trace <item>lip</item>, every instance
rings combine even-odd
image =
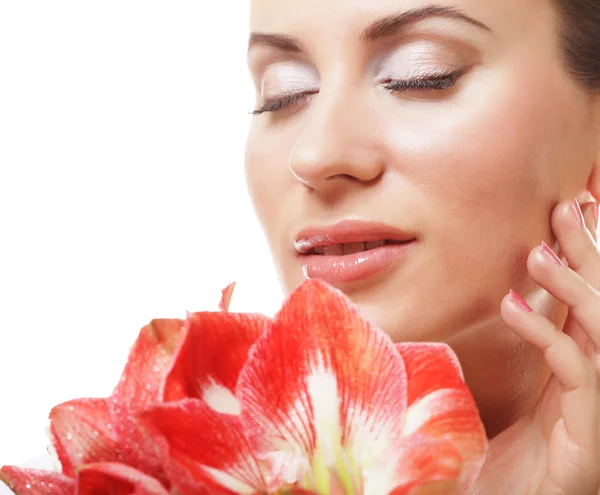
[[[301,231],[297,236],[294,243],[295,248],[303,263],[303,273],[308,278],[317,278],[332,284],[346,283],[366,279],[395,264],[405,257],[414,245],[418,237],[415,233],[406,231],[381,223],[356,220],[347,220],[330,226],[308,228]],[[357,242],[374,242],[384,240],[394,242],[370,250],[338,256],[315,254],[313,250],[318,247]]]

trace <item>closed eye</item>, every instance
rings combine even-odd
[[[390,79],[382,82],[383,88],[391,92],[396,93],[403,92],[412,90],[421,91],[423,90],[437,92],[446,90],[454,86],[465,71],[458,70],[448,73],[430,75],[412,79],[398,80]],[[259,115],[265,113],[274,113],[301,102],[318,93],[318,91],[312,90],[297,93],[293,93],[271,99],[266,101],[258,108],[251,112],[252,115]]]
[[[399,92],[413,89],[418,90],[432,90],[437,91],[446,90],[454,86],[462,75],[464,71],[458,70],[453,72],[434,76],[426,76],[413,79],[401,80],[390,80],[384,81],[383,86],[386,89],[392,92]]]
[[[297,103],[305,99],[318,93],[318,91],[311,90],[313,91],[307,91],[296,93],[292,93],[265,101],[263,105],[251,112],[252,115],[258,115],[269,112],[276,112],[282,110],[287,107]]]

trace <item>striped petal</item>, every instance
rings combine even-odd
[[[486,434],[474,399],[463,379],[458,361],[453,351],[446,344],[424,343],[398,344],[397,348],[404,360],[408,377],[409,389],[409,406],[404,427],[404,435],[418,434],[452,441],[463,458],[463,467],[459,475],[459,485],[463,494],[474,483],[484,463],[488,445]]]
[[[5,466],[0,469],[0,482],[4,482],[16,495],[75,495],[76,485],[75,480],[57,472],[31,469],[24,469],[12,466]]]
[[[115,431],[112,427],[113,422],[109,408],[105,399],[76,399],[59,405],[53,408],[50,413],[50,435],[54,449],[62,467],[62,472],[69,477],[74,477],[76,468],[80,465],[101,460],[116,460],[115,453],[118,446],[118,439]]]
[[[167,472],[177,488],[184,495],[192,495],[203,489],[209,488],[211,494],[252,494],[256,492],[267,492],[267,485],[258,462],[252,453],[248,442],[244,434],[239,416],[218,413],[201,400],[188,398],[180,401],[161,404],[143,413],[141,417],[148,425],[148,429],[163,447]]]
[[[239,414],[239,403],[234,393],[240,371],[247,359],[249,350],[263,330],[270,324],[270,318],[257,314],[241,314],[221,312],[200,312],[188,315],[185,327],[185,335],[175,357],[173,364],[165,379],[162,394],[162,401],[174,401],[189,397],[203,399],[216,411],[233,414]]]
[[[172,362],[173,357],[184,335],[183,330],[184,321],[179,319],[155,319],[141,329],[140,333],[129,354],[128,359],[120,380],[112,395],[115,400],[123,407],[130,411],[141,411],[149,405],[157,401],[162,382]]]
[[[78,399],[61,404],[53,408],[50,414],[50,434],[54,450],[61,464],[63,474],[75,478],[76,468],[86,464],[108,462],[119,462],[133,466],[165,482],[166,480],[161,461],[160,450],[141,428],[132,412],[123,406],[114,398],[106,399]]]
[[[380,470],[367,477],[367,491],[374,493],[388,493],[392,495],[417,495],[423,493],[430,495],[448,495],[459,494],[458,481],[463,465],[462,455],[454,444],[448,440],[431,438],[423,435],[411,435],[405,442],[395,458],[395,462],[389,465],[390,470]],[[385,491],[379,491],[381,485],[385,485]],[[391,474],[393,481],[384,479]],[[387,487],[394,486],[392,490]]]
[[[289,297],[273,321],[272,327],[257,341],[239,378],[238,395],[242,404],[242,421],[257,456],[270,462],[276,474],[289,482],[297,481],[305,488],[326,493],[330,483],[329,469],[335,468],[347,492],[360,484],[360,468],[366,470],[386,460],[399,441],[407,400],[406,377],[403,361],[389,337],[362,317],[352,303],[339,291],[320,281],[308,280]]]
[[[408,379],[408,402],[409,406],[430,393],[439,389],[450,388],[466,389],[460,362],[451,348],[443,343],[414,343],[410,342],[396,344],[397,349],[401,355],[405,363]]]
[[[153,321],[142,328],[131,350],[119,383],[110,397],[105,399],[79,399],[55,406],[50,414],[50,436],[64,473],[74,477],[76,468],[83,464],[103,462],[121,462],[133,466],[162,481],[166,480],[160,460],[159,450],[139,427],[134,415],[157,401],[160,387],[182,336],[183,320],[163,319]]]
[[[166,374],[171,365],[176,351],[184,335],[183,329],[184,321],[179,319],[155,319],[141,329],[140,333],[129,354],[128,359],[120,380],[111,397],[106,400],[111,413],[112,423],[111,427],[115,432],[119,442],[115,457],[96,459],[96,462],[106,462],[115,461],[130,465],[166,483],[167,482],[161,462],[160,450],[139,426],[134,416],[159,400],[159,393]]]
[[[110,494],[119,495],[169,495],[169,493],[159,481],[131,467],[117,463],[101,463],[87,465],[78,470],[77,480],[78,482],[78,488],[77,495],[106,495]]]

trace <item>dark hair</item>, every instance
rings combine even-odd
[[[560,25],[560,39],[567,68],[577,82],[587,89],[593,91],[600,91],[600,0],[554,0],[558,5],[561,16]]]

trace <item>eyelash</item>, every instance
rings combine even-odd
[[[281,97],[266,101],[261,107],[253,111],[251,115],[259,115],[263,113],[274,112],[279,111],[308,97],[318,93],[313,91],[303,91],[305,92],[294,93],[286,95]]]
[[[393,93],[416,89],[426,90],[441,91],[446,90],[454,86],[462,74],[461,69],[450,73],[431,75],[419,78],[406,80],[391,80],[387,81],[382,85],[385,89]],[[259,108],[250,113],[253,115],[259,115],[263,113],[277,112],[306,98],[317,93],[313,91],[304,91],[306,92],[295,93],[287,95],[267,101]]]

